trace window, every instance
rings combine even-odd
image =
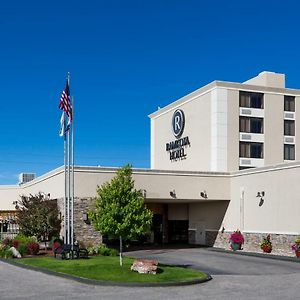
[[[247,143],[240,142],[240,155],[238,156],[243,157],[250,158],[250,145],[251,144]]]
[[[295,136],[295,121],[291,120],[284,120],[284,135],[291,136]]]
[[[263,119],[261,118],[254,118],[244,117],[240,117],[240,132],[255,133],[263,133]]]
[[[288,111],[295,112],[295,97],[293,96],[284,96],[284,111]]]
[[[261,118],[251,118],[250,121],[250,127],[251,133],[263,133],[263,119]]]
[[[263,158],[263,143],[256,143],[240,142],[240,157],[251,158]]]
[[[240,103],[240,107],[257,108],[258,108],[262,109],[264,107],[263,102],[263,95],[262,93],[246,92],[241,91],[239,95]]]
[[[250,132],[250,118],[246,117],[240,117],[240,126],[239,131],[242,132]]]
[[[285,144],[284,145],[284,160],[295,160],[295,145]]]

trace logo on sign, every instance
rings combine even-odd
[[[172,120],[172,127],[173,133],[176,138],[179,138],[182,134],[184,129],[185,123],[185,117],[183,111],[178,109],[174,112]]]

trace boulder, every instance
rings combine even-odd
[[[134,261],[131,267],[131,270],[143,274],[156,274],[158,262],[157,260],[139,259],[138,259]]]
[[[9,250],[13,253],[13,257],[20,258],[21,258],[21,254],[19,252],[15,247],[11,247]]]

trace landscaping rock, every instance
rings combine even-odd
[[[135,260],[132,265],[131,268],[132,271],[135,271],[142,274],[156,274],[158,262],[157,260],[152,260],[142,259],[138,259],[140,260]]]
[[[21,258],[21,254],[19,252],[15,247],[11,247],[9,250],[13,253],[13,257],[20,258]]]

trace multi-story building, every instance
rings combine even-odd
[[[266,166],[300,159],[300,138],[297,139],[297,132],[300,132],[300,109],[296,109],[296,103],[300,101],[300,90],[285,88],[285,75],[271,72],[262,72],[257,76],[241,84],[221,81],[215,81],[191,93],[150,115],[151,121],[151,169],[158,169],[200,171],[233,171],[249,168]],[[176,135],[173,130],[176,126],[184,129],[181,135]],[[173,117],[173,125],[169,124]]]
[[[275,252],[292,254],[290,244],[300,232],[300,184],[300,138],[296,137],[300,129],[300,109],[296,107],[300,100],[300,90],[289,89],[285,88],[285,78],[283,74],[264,72],[244,83],[234,83],[215,81],[178,100],[150,115],[151,121],[151,169],[134,169],[133,174],[136,188],[142,190],[146,205],[153,211],[152,241],[158,243],[176,242],[205,245],[212,245],[228,248],[228,236],[236,229],[241,230],[246,237],[245,250],[260,251],[259,244],[264,236],[271,234]],[[117,168],[76,166],[74,171],[75,193],[74,208],[75,212],[74,231],[77,239],[89,242],[101,242],[101,235],[94,230],[93,226],[85,221],[96,193],[97,187],[113,178]],[[61,167],[23,184],[12,186],[0,186],[0,236],[10,234],[10,228],[4,224],[14,224],[14,204],[20,195],[27,195],[42,192],[49,198],[56,199],[63,215],[64,189],[64,168]]]

